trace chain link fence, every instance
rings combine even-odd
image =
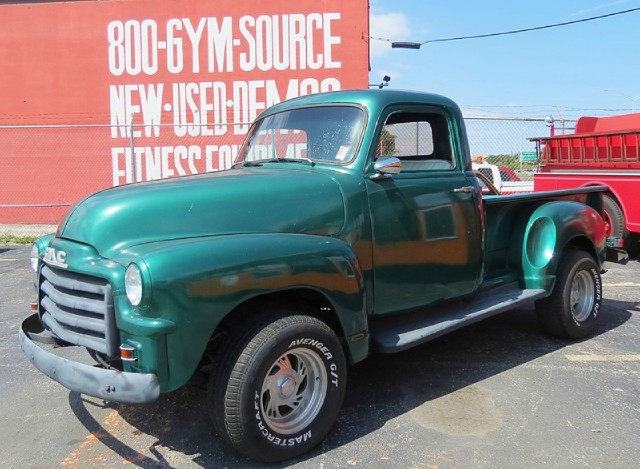
[[[0,168],[3,182],[0,186],[0,242],[24,241],[55,231],[57,224],[74,204],[96,191],[123,184],[222,170],[230,167],[237,155],[242,139],[248,128],[247,123],[235,123],[222,126],[199,127],[193,126],[110,126],[104,125],[0,126]],[[489,164],[510,169],[501,175],[519,181],[532,181],[537,165],[535,144],[528,138],[549,135],[549,128],[544,119],[466,118],[466,124],[472,156],[477,164]]]

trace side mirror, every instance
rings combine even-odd
[[[370,177],[374,180],[379,179],[386,179],[390,177],[394,174],[398,174],[401,172],[402,164],[399,158],[393,157],[381,157],[374,164],[374,168],[377,173]]]

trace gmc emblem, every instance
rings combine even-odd
[[[44,254],[43,261],[48,264],[51,265],[66,269],[69,267],[66,263],[67,254],[65,251],[61,250],[56,251],[53,247],[48,247]]]

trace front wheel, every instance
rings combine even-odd
[[[334,423],[343,401],[346,385],[346,362],[340,342],[333,331],[324,323],[313,317],[297,315],[279,315],[269,320],[259,319],[249,331],[233,340],[211,375],[209,387],[209,404],[216,431],[235,448],[250,457],[262,462],[277,462],[292,458],[304,453],[322,441]]]
[[[536,302],[536,312],[543,329],[555,336],[563,338],[578,339],[583,338],[593,332],[600,309],[602,296],[602,285],[598,266],[590,255],[582,251],[567,251],[560,257],[554,288],[550,296]]]

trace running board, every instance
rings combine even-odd
[[[478,293],[475,297],[467,301],[456,301],[425,311],[403,315],[399,315],[372,321],[371,332],[373,342],[378,350],[383,353],[390,353],[399,352],[434,339],[444,334],[503,312],[515,308],[520,305],[544,297],[546,292],[542,289],[520,289],[514,284],[508,284]]]

